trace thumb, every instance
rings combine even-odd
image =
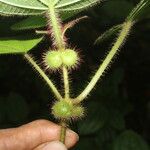
[[[45,143],[41,145],[34,149],[35,150],[67,150],[66,146],[62,143],[58,141],[52,141],[54,142]]]

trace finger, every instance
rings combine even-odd
[[[60,126],[49,121],[43,120],[38,120],[22,126],[18,128],[3,130],[0,132],[2,133],[0,137],[0,147],[1,145],[5,146],[5,150],[9,149],[10,150],[30,150],[42,144],[47,142],[59,140],[60,128]],[[72,147],[78,140],[78,135],[74,132],[70,130],[67,130],[66,139],[66,143],[65,143],[67,147]]]
[[[58,141],[52,141],[54,142],[45,143],[41,145],[34,149],[35,150],[67,150],[66,146],[60,142]]]

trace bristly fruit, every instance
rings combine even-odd
[[[79,59],[78,56],[77,52],[73,50],[69,49],[65,49],[67,50],[64,50],[61,54],[63,65],[64,65],[69,68],[72,67],[73,67],[77,64]]]
[[[78,105],[74,105],[70,100],[64,100],[66,99],[59,101],[58,101],[53,105],[52,110],[52,114],[53,114],[55,118],[60,119],[70,120],[71,119],[76,119],[80,118],[84,116],[84,108],[82,106]]]
[[[72,113],[72,118],[77,119],[75,118],[79,119],[77,118],[82,118],[84,115],[84,108],[81,106],[74,106]]]
[[[54,70],[56,70],[60,68],[62,64],[62,60],[60,51],[49,51],[45,54],[44,59],[44,61],[47,67],[48,68]]]
[[[62,100],[57,102],[53,105],[52,110],[52,114],[56,117],[54,118],[63,119],[70,119],[72,115],[73,105],[73,104],[68,101],[64,100]]]

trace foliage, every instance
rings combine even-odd
[[[11,37],[0,38],[0,54],[16,53],[24,53],[29,51],[30,50],[39,43],[42,39],[42,37],[38,37],[28,36],[24,37],[26,36],[14,36],[16,37],[13,37],[9,38]]]
[[[132,131],[126,131],[126,121],[125,117],[132,111],[133,111],[132,104],[130,104],[124,95],[120,95],[119,90],[119,86],[123,79],[124,72],[120,68],[115,70],[109,78],[105,80],[97,90],[93,97],[93,101],[86,104],[87,110],[86,115],[87,115],[86,119],[81,120],[78,124],[78,129],[81,136],[81,139],[76,149],[91,149],[94,147],[97,149],[111,150],[115,150],[123,148],[127,150],[133,149],[134,145],[138,150],[149,150],[148,144],[137,134]],[[17,1],[0,0],[1,15],[6,15],[11,15],[9,14],[18,15],[25,13],[22,15],[39,15],[23,19],[21,22],[14,24],[11,28],[15,30],[35,29],[47,26],[45,18],[41,18],[41,14],[44,14],[47,10],[48,0],[35,1],[31,4],[27,4],[26,1],[20,1],[20,3]],[[27,118],[29,111],[27,108],[27,105],[23,97],[16,94],[11,94],[8,96],[8,107],[2,107],[0,115],[0,122],[4,122],[6,120],[9,122],[16,124],[16,123],[21,124]],[[25,53],[33,49],[33,47],[40,43],[44,36],[32,38],[33,36],[22,37],[20,35],[16,37],[11,37],[1,38],[0,45],[2,45],[2,49],[0,51],[1,54],[12,53]],[[87,7],[93,4],[94,2],[96,5],[97,1],[86,1],[75,0],[70,2],[69,0],[55,0],[54,3],[55,9],[61,13],[61,17],[64,17],[64,21],[80,12],[82,8]],[[147,16],[143,15],[146,12],[149,5],[149,0],[142,0],[129,15],[126,20],[136,22]],[[109,12],[113,12],[114,5],[118,8],[117,6],[121,4],[128,7],[127,12],[125,10],[125,16],[119,14],[120,10],[116,13],[116,17],[118,15],[119,20],[127,15],[130,11],[132,7],[131,2],[127,1],[111,1],[105,4],[110,7],[103,7],[102,10],[113,10]],[[97,43],[104,40],[108,39],[117,33],[118,34],[123,27],[125,25],[119,22],[120,25],[116,25],[111,29],[106,31],[102,36],[98,38]],[[6,96],[0,98],[1,106],[6,106],[5,100],[4,100]],[[9,99],[13,99],[14,96],[15,105],[13,105]],[[20,106],[24,109],[15,109],[15,106]],[[70,11],[69,16],[67,15],[66,11]],[[14,113],[10,114],[9,109]],[[39,110],[39,105],[35,109]],[[45,114],[45,108],[42,113]],[[23,34],[22,30],[19,34]],[[15,119],[17,115],[18,120]],[[127,142],[129,144],[125,147]],[[112,16],[109,13],[108,16]],[[40,17],[41,21],[38,21]],[[31,57],[32,64],[34,60],[33,61]],[[61,97],[58,95],[58,99]],[[73,11],[75,10],[80,10],[79,11]],[[121,48],[119,46],[117,49]],[[37,102],[35,100],[34,104]],[[35,18],[35,22],[33,21]],[[44,94],[40,94],[43,96]]]

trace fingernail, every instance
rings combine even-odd
[[[45,145],[42,149],[43,150],[67,150],[67,147],[66,149],[65,145],[58,141],[55,141],[51,142]]]

